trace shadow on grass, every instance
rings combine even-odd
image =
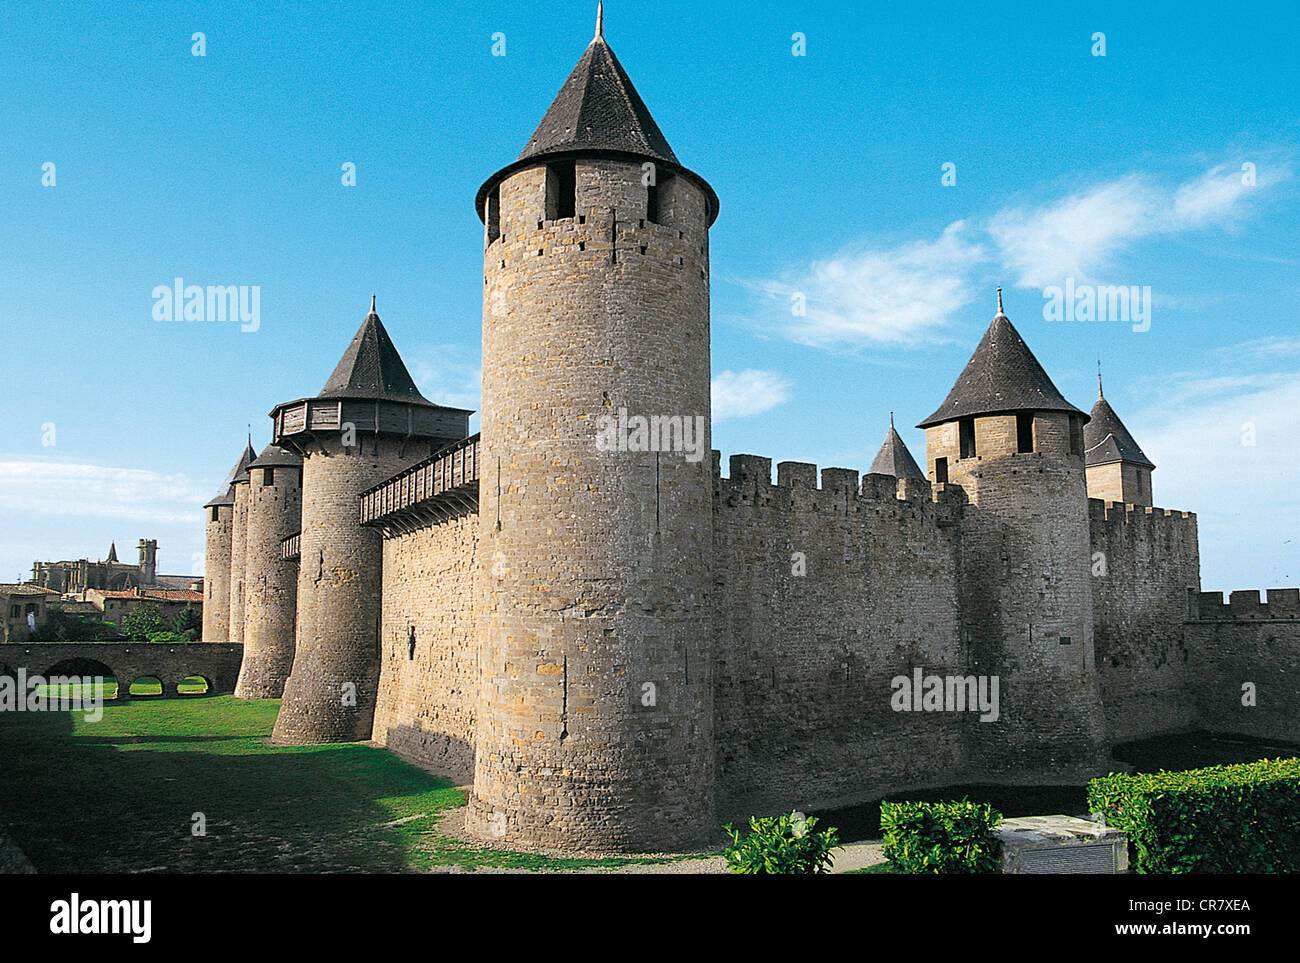
[[[275,713],[262,713],[259,723],[227,736],[168,734],[166,728],[210,728],[201,716],[182,711],[145,715],[190,700],[163,700],[131,713],[131,705],[107,708],[100,723],[88,723],[73,713],[4,714],[0,719],[0,754],[5,772],[0,784],[0,809],[12,835],[40,872],[403,872],[409,869],[408,852],[419,839],[418,818],[462,804],[464,795],[443,781],[379,749],[358,744],[279,749],[263,744]],[[201,818],[207,835],[194,835]]]

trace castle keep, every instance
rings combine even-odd
[[[1195,515],[1152,507],[1152,464],[1101,393],[1089,414],[1064,399],[998,303],[995,317],[945,400],[925,421],[924,471],[892,426],[868,472],[781,461],[747,455],[690,458],[686,432],[699,424],[701,452],[710,451],[709,230],[720,209],[712,188],[678,160],[599,30],[517,159],[487,179],[475,199],[484,227],[482,433],[467,437],[469,413],[422,397],[372,306],[320,394],[274,408],[271,445],[257,456],[247,447],[209,513],[205,640],[244,642],[239,696],[283,698],[273,738],[287,744],[371,739],[472,787],[466,825],[475,836],[511,845],[582,850],[662,850],[713,842],[721,822],[753,813],[847,804],[903,789],[971,781],[1070,781],[1108,771],[1115,742],[1196,727],[1285,739],[1296,729],[1300,591],[1201,595]],[[996,714],[922,703],[899,712],[895,680],[915,674],[998,680]],[[624,417],[652,419],[673,444],[599,445],[600,426]],[[1259,706],[1242,705],[1242,683],[1257,685]]]

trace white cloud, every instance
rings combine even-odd
[[[200,524],[200,507],[214,494],[183,474],[165,474],[144,470],[52,461],[2,460],[0,464],[0,506],[13,513],[124,519],[163,523],[176,522]]]
[[[930,339],[954,312],[972,299],[968,271],[984,254],[968,238],[969,228],[960,220],[948,226],[937,239],[913,242],[890,248],[847,247],[828,259],[817,261],[783,279],[753,282],[746,285],[769,298],[787,337],[796,342],[818,347],[855,346],[872,343],[914,343]]]
[[[727,370],[718,373],[712,380],[712,418],[713,422],[763,413],[787,401],[791,394],[791,383],[776,372],[748,369],[738,373]]]
[[[482,368],[480,358],[461,345],[443,344],[416,348],[405,355],[408,370],[421,393],[432,402],[446,406],[464,408],[477,411],[481,403]]]

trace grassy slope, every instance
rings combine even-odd
[[[481,849],[437,833],[436,823],[447,811],[465,804],[462,791],[381,749],[356,744],[285,748],[266,745],[279,702],[241,702],[230,698],[160,699],[105,706],[103,720],[88,724],[79,713],[0,713],[0,809],[12,835],[40,872],[399,872],[441,865],[498,866],[553,870],[626,863],[626,859],[593,860],[559,859]],[[191,835],[194,813],[206,816],[207,836]]]

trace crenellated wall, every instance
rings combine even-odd
[[[910,482],[838,468],[823,469],[818,488],[816,466],[783,461],[773,486],[770,459],[741,455],[731,457],[729,477],[722,477],[714,452],[714,721],[719,819],[793,808],[811,809],[867,797],[892,789],[942,782],[962,764],[962,729],[972,721],[964,714],[893,711],[891,679],[920,667],[928,674],[965,673],[965,661],[959,645],[957,595],[958,537],[953,523],[959,511],[951,490],[938,502],[932,501],[928,484]]]
[[[462,784],[472,780],[474,761],[473,744],[478,671],[475,595],[479,514],[468,513],[403,534],[394,534],[384,540],[379,695],[375,710],[373,740]]]
[[[1300,589],[1269,589],[1263,602],[1258,590],[1232,592],[1226,604],[1220,592],[1192,594],[1186,632],[1191,656],[1189,666],[1189,694],[1197,708],[1197,728],[1295,742],[1300,741]],[[1244,684],[1254,684],[1254,706],[1243,704]]]
[[[1091,567],[1094,602],[1096,662],[1109,742],[1115,743],[1186,729],[1195,723],[1196,710],[1188,691],[1191,652],[1182,627],[1187,615],[1187,591],[1199,591],[1199,556],[1196,514],[1090,499],[1088,504],[1092,554]]]

